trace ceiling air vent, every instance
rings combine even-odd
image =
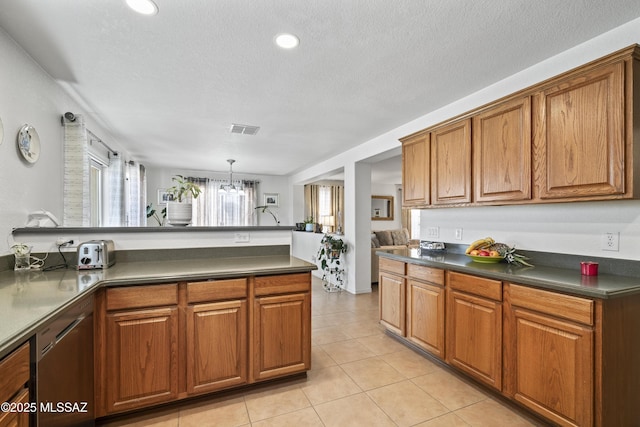
[[[255,126],[236,124],[232,124],[230,130],[231,133],[250,135],[256,135],[260,128],[259,126]]]

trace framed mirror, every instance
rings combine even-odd
[[[394,196],[385,196],[371,195],[371,220],[381,220],[390,221],[394,219]]]

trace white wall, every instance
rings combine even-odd
[[[85,122],[89,128],[113,148],[118,150],[118,145],[107,132],[82,110],[42,68],[33,61],[4,31],[0,28],[0,56],[2,63],[0,67],[0,118],[3,122],[4,136],[0,149],[0,256],[9,253],[9,247],[13,242],[11,238],[11,229],[25,225],[28,213],[37,210],[48,210],[62,221],[63,214],[63,128],[60,121],[61,115],[68,111],[85,116]],[[34,164],[29,164],[23,161],[16,147],[17,132],[25,123],[35,127],[41,141],[41,151],[39,160]]]
[[[469,243],[477,239],[489,236],[496,240],[521,249],[622,259],[640,260],[640,201],[587,202],[543,205],[432,209],[421,211],[421,236],[427,236],[427,227],[439,227],[440,238],[435,240],[456,243]],[[615,252],[601,250],[601,235],[607,232],[620,232],[619,251]],[[463,228],[462,241],[455,240],[455,228]]]

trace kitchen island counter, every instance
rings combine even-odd
[[[92,293],[101,287],[184,281],[193,281],[210,279],[308,272],[317,269],[315,265],[287,255],[268,256],[226,257],[128,262],[118,262],[109,269],[99,270],[77,271],[71,268],[49,271],[37,271],[33,270],[20,272],[8,271],[0,272],[0,359],[30,337],[49,320],[83,297]]]

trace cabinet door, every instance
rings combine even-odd
[[[624,62],[620,61],[608,66],[597,68],[540,92],[537,108],[537,126],[535,140],[537,164],[536,180],[541,199],[578,198],[620,195],[625,192],[625,133],[630,129],[625,129]]]
[[[486,384],[498,390],[502,389],[502,306],[500,302],[473,296],[462,292],[450,291],[448,298],[447,338],[447,359],[450,364],[466,372]]]
[[[515,376],[515,400],[560,425],[591,426],[593,421],[594,387],[593,381],[594,363],[593,355],[594,335],[592,328],[575,324],[521,309],[515,309],[513,313],[515,333],[514,367],[507,367]]]
[[[382,271],[379,273],[379,311],[380,323],[393,332],[405,337],[405,281],[404,277],[395,275]]]
[[[110,413],[148,406],[156,403],[172,401],[178,397],[178,307],[172,307],[106,313],[106,343],[105,350],[106,377],[101,385],[106,388],[106,411]]]
[[[310,368],[310,352],[311,344],[310,321],[311,308],[310,303],[310,293],[300,293],[256,298],[254,302],[253,349],[253,377],[256,381],[272,378],[278,376],[302,372]]]
[[[430,134],[426,133],[407,138],[402,140],[402,170],[403,192],[403,206],[408,207],[424,206],[430,204]]]
[[[432,204],[436,205],[466,203],[471,203],[471,119],[460,121],[432,131],[431,139],[431,162]]]
[[[20,412],[1,411],[0,414],[0,427],[29,427],[29,412],[26,411]],[[19,405],[22,408],[27,408],[29,404],[29,389],[23,389],[10,403]]]
[[[531,107],[530,96],[497,106],[474,117],[472,126],[473,140],[473,157],[474,201],[481,202],[527,200],[531,198]]]
[[[445,293],[444,288],[408,278],[407,283],[407,338],[421,348],[443,359],[445,355],[444,341],[445,321]]]
[[[186,362],[187,378],[187,393],[194,394],[212,391],[247,382],[247,300],[236,300],[192,305],[187,306],[187,331],[186,344],[187,358]]]

